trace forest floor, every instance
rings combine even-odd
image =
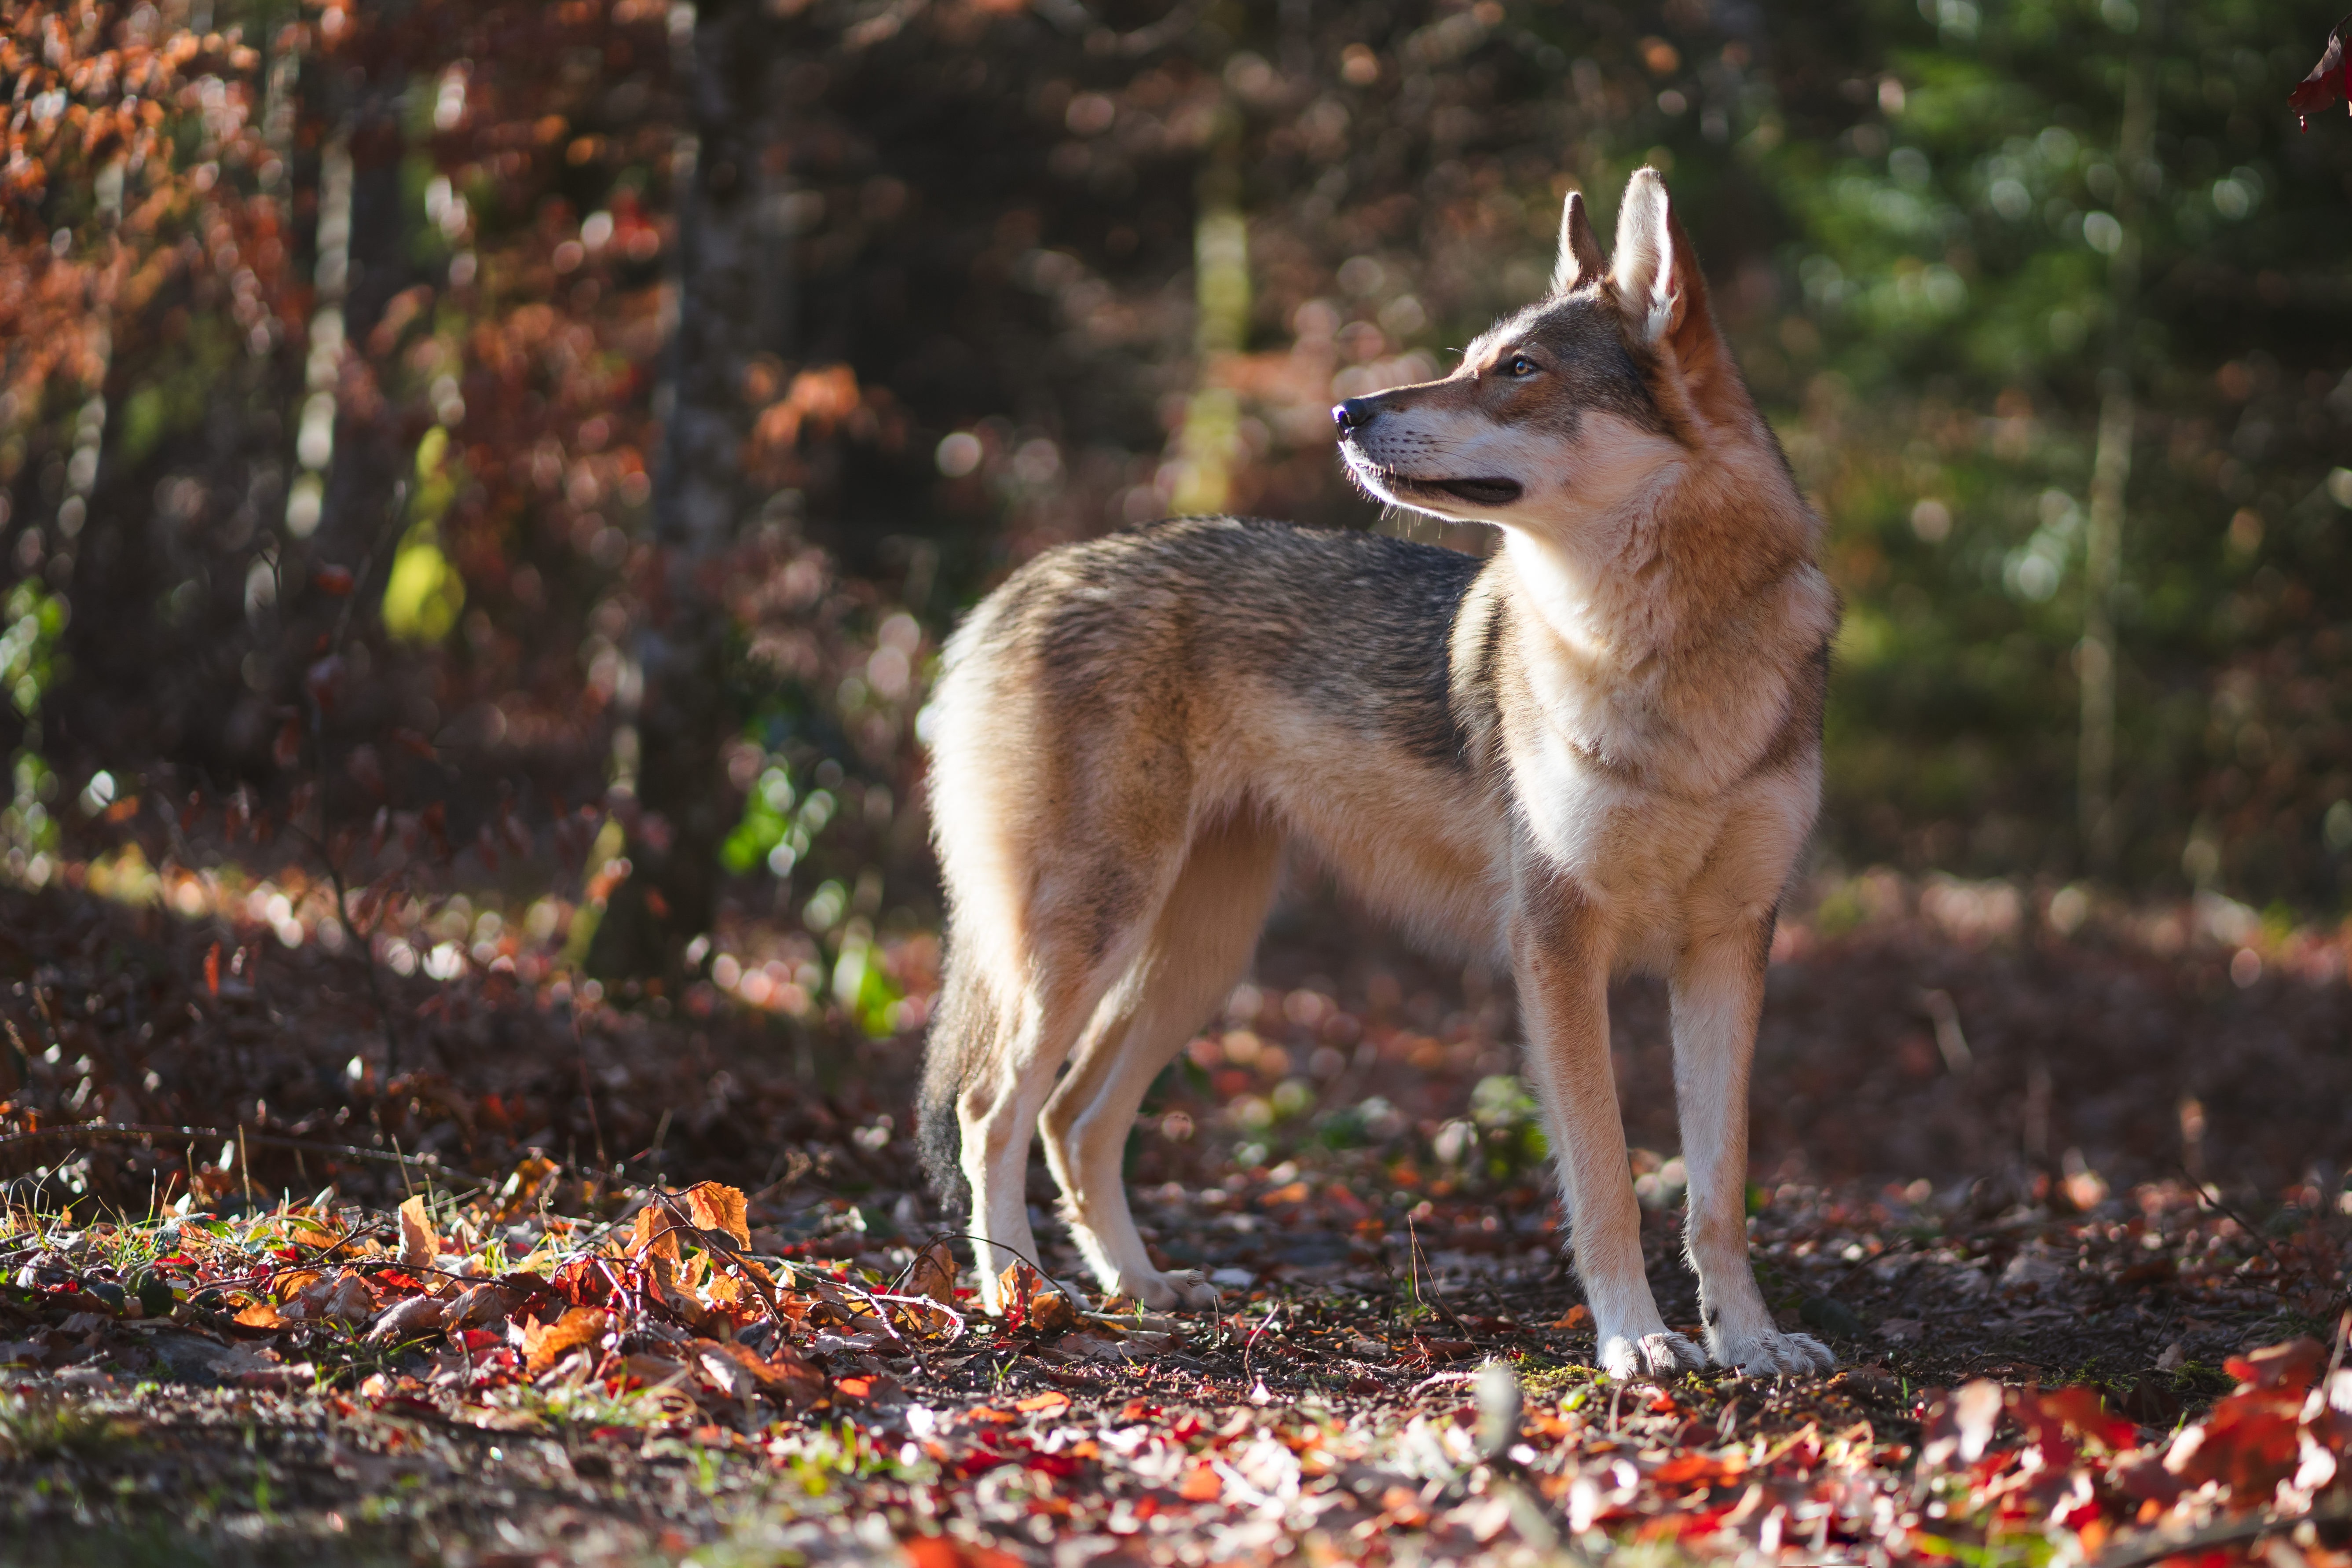
[[[621,1010],[485,971],[437,984],[62,889],[0,891],[1,1152],[11,1178],[0,1256],[0,1555],[13,1563],[1150,1563],[1677,1561],[2337,1564],[2347,1559],[2352,1372],[2342,1361],[2352,1026],[2342,934],[2265,929],[2232,905],[2078,912],[2061,935],[2043,900],[1994,888],[1876,880],[1834,887],[1779,943],[1757,1073],[1752,1246],[1768,1300],[1840,1354],[1827,1379],[1602,1377],[1511,1055],[1508,995],[1392,953],[1339,914],[1291,918],[1138,1125],[1129,1166],[1140,1221],[1160,1253],[1223,1288],[1218,1311],[1156,1315],[1020,1280],[1021,1311],[989,1319],[948,1262],[960,1245],[913,1173],[906,1101],[919,1042],[784,1021],[712,988]],[[1633,985],[1613,1016],[1653,1285],[1671,1325],[1697,1315],[1675,1236],[1680,1195],[1660,994]],[[1034,1191],[1048,1276],[1076,1278],[1041,1173]]]

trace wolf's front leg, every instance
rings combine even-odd
[[[1772,911],[1749,909],[1711,931],[1695,931],[1677,964],[1670,984],[1678,1114],[1688,1180],[1686,1248],[1698,1279],[1708,1350],[1717,1363],[1762,1374],[1827,1373],[1836,1363],[1830,1350],[1810,1335],[1783,1333],[1775,1325],[1758,1288],[1748,1255],[1745,1215],[1749,1073],[1773,927]]]
[[[1648,1285],[1641,1246],[1639,1209],[1633,1193],[1609,1050],[1606,989],[1610,961],[1606,935],[1585,895],[1565,878],[1521,875],[1514,943],[1530,1070],[1540,1096],[1570,1215],[1576,1267],[1595,1319],[1601,1367],[1613,1376],[1664,1375],[1706,1363],[1697,1345],[1665,1328]]]

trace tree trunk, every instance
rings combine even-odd
[[[386,537],[406,457],[394,412],[383,392],[385,366],[367,363],[365,344],[393,297],[415,279],[407,256],[407,216],[401,186],[406,143],[401,107],[409,83],[395,34],[410,21],[406,3],[381,5],[361,34],[364,51],[359,70],[336,89],[341,132],[328,160],[341,163],[344,192],[321,192],[319,286],[321,321],[333,312],[349,355],[367,365],[358,395],[342,400],[332,426],[331,464],[326,463],[323,504],[317,517],[317,559],[356,570],[369,563],[374,582],[359,584],[362,604],[373,604],[391,553]],[[320,356],[313,374],[332,374],[333,366]],[[289,516],[298,533],[302,520]]]
[[[668,380],[667,428],[653,500],[661,591],[635,640],[639,696],[616,738],[614,788],[638,808],[623,814],[631,873],[613,892],[588,950],[588,969],[609,979],[675,976],[685,970],[684,949],[712,923],[718,888],[718,851],[737,806],[724,777],[719,751],[738,717],[727,670],[728,627],[720,578],[749,506],[738,456],[749,431],[744,377],[760,342],[754,324],[771,320],[777,247],[761,244],[761,160],[772,136],[771,33],[759,7],[740,0],[701,0],[684,74],[691,95],[691,171],[681,174],[677,315]]]
[[[2078,763],[2078,808],[2084,861],[2094,874],[2112,874],[2118,851],[2119,827],[2114,794],[2116,653],[2112,605],[2120,579],[2125,501],[2130,475],[2136,408],[2130,369],[2137,322],[2142,199],[2154,153],[2155,88],[2153,63],[2161,7],[2152,4],[2126,66],[2126,96],[2119,134],[2116,213],[2123,237],[2110,261],[2110,293],[2114,306],[2108,364],[2101,378],[2102,397],[2089,499],[2085,547],[2084,625],[2077,662],[2082,701]]]

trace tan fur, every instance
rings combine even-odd
[[[1668,976],[1691,1201],[1690,1245],[1716,1360],[1767,1372],[1826,1368],[1826,1350],[1773,1326],[1745,1261],[1746,1080],[1775,910],[1817,808],[1822,671],[1836,607],[1812,557],[1818,529],[1714,326],[1704,285],[1654,174],[1633,180],[1606,274],[1578,197],[1567,205],[1554,297],[1480,339],[1451,377],[1343,405],[1343,454],[1369,490],[1437,516],[1501,526],[1506,547],[1484,566],[1376,541],[1203,519],[1044,555],[984,604],[953,639],[935,706],[932,812],[951,906],[950,973],[925,1084],[925,1144],[971,1192],[983,1292],[1015,1252],[1034,1257],[1022,1180],[1030,1130],[1041,1126],[1072,1232],[1103,1288],[1160,1306],[1216,1299],[1208,1286],[1151,1267],[1118,1186],[1119,1153],[1145,1088],[1244,970],[1286,847],[1318,857],[1350,890],[1432,945],[1511,964],[1603,1363],[1620,1374],[1698,1362],[1697,1347],[1664,1328],[1647,1288],[1608,1049],[1607,981],[1634,969]]]

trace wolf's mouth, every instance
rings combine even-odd
[[[1451,479],[1410,481],[1424,488],[1437,489],[1475,505],[1498,506],[1517,500],[1524,488],[1517,481],[1496,477]]]

